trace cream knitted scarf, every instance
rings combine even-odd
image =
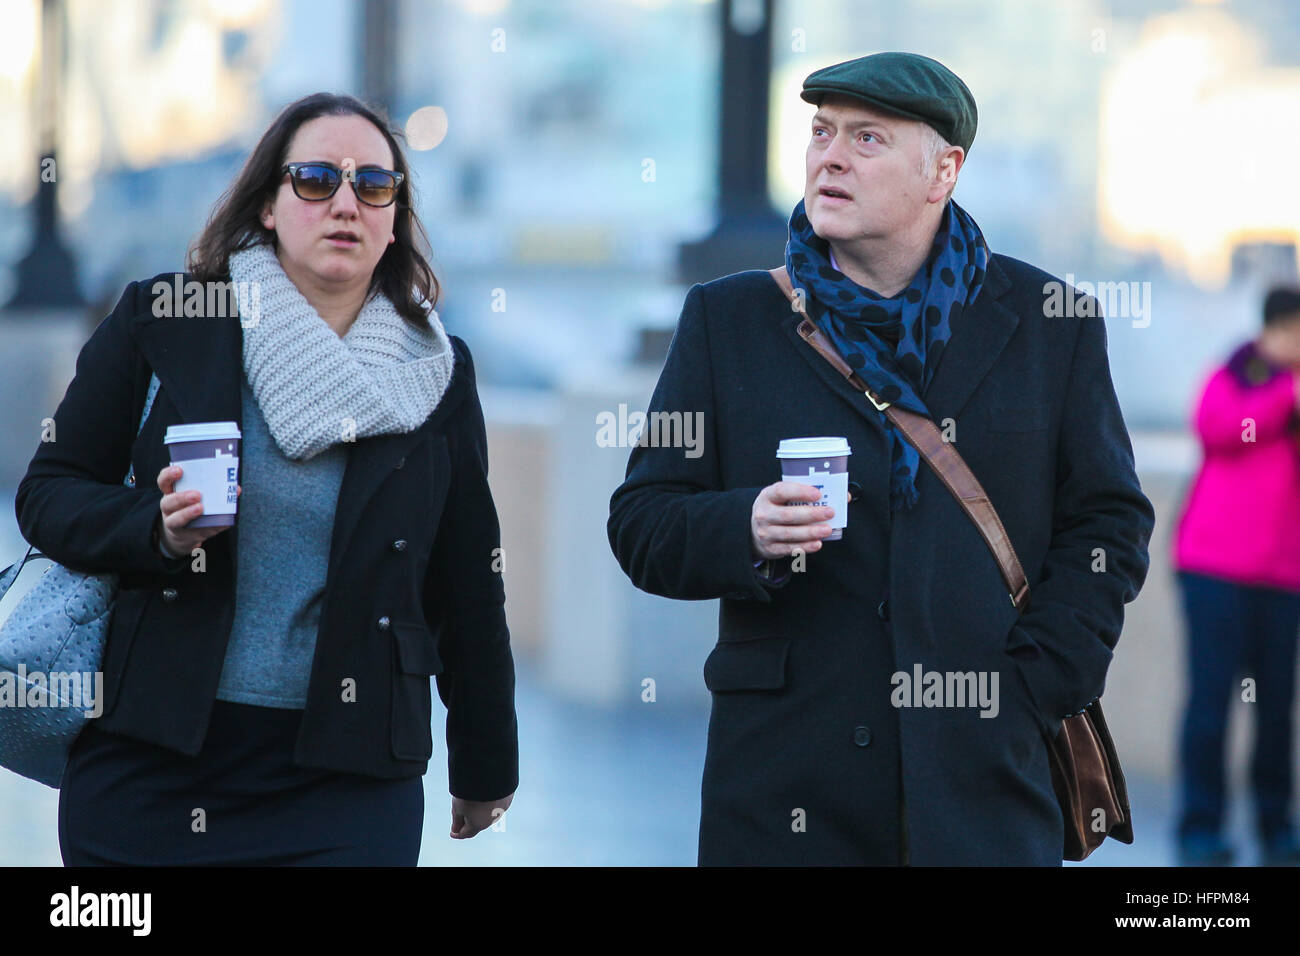
[[[272,245],[262,244],[230,254],[230,276],[249,307],[242,307],[244,370],[269,430],[282,452],[291,459],[308,460],[336,443],[370,435],[409,432],[420,426],[439,404],[450,383],[454,362],[452,346],[435,311],[429,309],[427,330],[414,328],[396,310],[388,298],[379,293],[367,301],[342,339],[316,312],[283,270]],[[257,290],[256,300],[247,290]]]

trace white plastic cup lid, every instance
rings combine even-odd
[[[164,440],[165,444],[181,442],[234,439],[242,437],[237,423],[232,421],[174,425],[168,426]]]
[[[851,455],[851,450],[845,437],[810,437],[808,438],[794,438],[781,440],[777,452],[777,457],[781,459],[824,458]]]

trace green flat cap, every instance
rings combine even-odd
[[[854,97],[876,107],[927,123],[941,134],[948,143],[960,146],[968,154],[976,132],[977,114],[975,100],[963,81],[938,61],[921,55],[902,52],[883,52],[832,65],[814,72],[805,79],[801,96],[804,100],[819,105],[823,97],[833,93]]]

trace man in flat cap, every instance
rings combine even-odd
[[[1050,776],[1048,747],[1065,718],[1101,695],[1125,609],[1145,581],[1154,515],[1136,477],[1130,442],[1113,387],[1100,309],[1075,308],[1069,318],[1049,317],[1043,302],[1051,274],[990,250],[973,218],[950,198],[976,132],[976,104],[964,82],[932,58],[885,52],[819,70],[806,79],[802,98],[816,105],[807,148],[805,195],[791,215],[784,267],[810,318],[881,401],[931,417],[987,491],[1028,578],[1030,602],[1019,614],[986,542],[953,496],[884,414],[798,334],[799,315],[769,271],[748,271],[691,287],[649,411],[704,413],[703,454],[645,444],[632,448],[625,481],[612,495],[608,532],[614,553],[636,587],[674,599],[720,599],[719,638],[703,669],[713,701],[702,790],[700,864],[1060,865],[1064,823]],[[783,481],[775,454],[782,439],[812,436],[845,437],[851,498],[841,538],[828,540],[832,516],[809,484]]]

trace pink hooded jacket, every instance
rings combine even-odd
[[[1258,355],[1253,343],[1246,343],[1210,375],[1201,393],[1194,422],[1202,447],[1202,462],[1186,496],[1173,541],[1174,568],[1215,576],[1242,584],[1300,592],[1300,415],[1296,413],[1300,374],[1271,364]],[[1245,440],[1249,419],[1254,421],[1254,442]]]

